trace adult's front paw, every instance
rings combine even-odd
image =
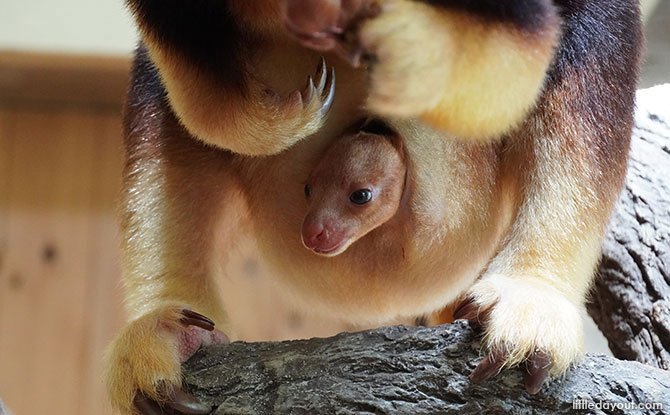
[[[477,282],[454,312],[455,319],[466,319],[482,328],[483,332],[483,346],[488,355],[471,374],[471,380],[476,383],[485,381],[506,367],[525,366],[525,386],[529,393],[533,394],[538,392],[548,375],[556,376],[565,372],[569,366],[578,360],[583,354],[583,326],[578,306],[570,301],[560,292],[544,282],[525,279],[517,279],[501,275],[490,275]]]
[[[447,86],[450,64],[454,57],[448,54],[452,49],[450,43],[452,39],[440,10],[422,3],[401,0],[384,2],[377,16],[367,19],[360,27],[358,38],[363,56],[367,57],[370,74],[370,92],[367,102],[368,108],[373,112],[384,116],[407,117],[419,116],[437,106]]]
[[[108,391],[114,408],[123,415],[156,415],[167,413],[176,415],[187,414],[205,414],[210,412],[211,408],[199,402],[192,396],[181,390],[181,363],[185,361],[204,345],[229,342],[227,336],[214,328],[214,321],[183,306],[171,305],[151,312],[131,322],[111,344],[106,355],[106,377]]]

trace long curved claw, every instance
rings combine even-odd
[[[194,396],[187,393],[176,387],[171,394],[166,404],[171,408],[182,414],[207,414],[211,412],[211,408],[197,400]]]
[[[203,315],[195,312],[189,309],[182,309],[182,317],[178,320],[182,325],[186,327],[191,326],[196,326],[208,331],[214,330],[215,326],[215,322]]]
[[[303,107],[306,107],[311,101],[316,92],[316,89],[312,78],[311,75],[308,79],[306,87],[301,91],[301,95],[303,104]]]
[[[164,415],[165,413],[158,404],[153,400],[140,393],[136,393],[133,403],[136,409],[140,415]]]
[[[470,297],[467,297],[460,302],[458,306],[454,309],[453,316],[454,319],[464,319],[469,320],[472,314],[476,309],[474,303],[474,298]]]
[[[474,298],[470,297],[467,297],[456,307],[453,313],[453,317],[455,320],[460,319],[468,320],[470,324],[474,325],[478,328],[482,326],[488,319],[492,310],[493,306],[482,308],[474,302]]]
[[[321,60],[317,70],[317,74],[315,75],[316,83],[318,90],[323,91],[325,86],[327,75],[327,68],[325,60],[325,58],[321,56]]]
[[[318,96],[320,101],[320,106],[317,112],[320,117],[324,117],[329,111],[333,103],[335,91],[335,71],[333,67],[328,70],[324,57],[321,57],[316,74],[308,77],[306,84],[300,92],[303,108],[307,108],[311,103],[314,98]]]
[[[331,107],[334,100],[335,90],[336,86],[335,69],[331,67],[329,74],[327,85],[329,85],[328,88],[323,89],[327,91],[323,97],[322,95],[322,105],[318,113],[323,117],[329,112]]]
[[[541,388],[548,375],[549,368],[551,367],[551,359],[548,354],[540,350],[536,350],[529,359],[527,363],[527,370],[524,374],[524,383],[527,391],[532,395],[536,394]]]
[[[202,415],[211,413],[212,408],[200,402],[193,396],[183,391],[179,388],[175,388],[170,393],[166,402],[162,405],[140,392],[136,393],[133,403],[140,415],[188,415],[197,414]]]
[[[506,354],[503,350],[495,349],[490,352],[490,353],[472,372],[469,377],[472,383],[480,383],[489,379],[499,372],[505,362]]]

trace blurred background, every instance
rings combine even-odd
[[[101,356],[104,348],[124,321],[120,280],[116,208],[119,193],[123,156],[120,113],[133,49],[138,36],[121,0],[0,0],[0,393],[9,409],[18,415],[57,414],[110,414],[101,377]],[[298,314],[276,295],[250,243],[241,241],[239,251],[230,265],[230,278],[222,284],[233,322],[242,337],[249,340],[291,338],[330,334],[352,328],[316,317]],[[670,82],[670,0],[643,0],[648,44],[640,88]],[[590,324],[587,349],[606,352],[606,344]]]

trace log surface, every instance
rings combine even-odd
[[[536,395],[532,396],[524,391],[520,369],[503,371],[492,380],[479,385],[472,385],[467,377],[481,359],[477,337],[466,322],[458,321],[454,324],[429,328],[397,326],[355,333],[344,333],[331,338],[272,343],[236,343],[211,347],[198,352],[184,367],[186,389],[217,409],[213,413],[221,415],[282,414],[522,414],[670,414],[670,373],[635,362],[625,362],[599,355],[589,355],[577,366],[569,371],[565,378],[551,381]],[[600,411],[574,408],[575,402],[596,403],[601,401],[616,405],[626,405],[630,403],[661,403],[665,409],[604,409]]]

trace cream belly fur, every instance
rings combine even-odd
[[[400,208],[391,220],[357,241],[343,254],[329,258],[319,256],[303,247],[300,238],[300,229],[308,207],[303,192],[305,181],[322,152],[336,137],[315,136],[278,155],[260,159],[239,157],[239,171],[243,172],[242,187],[247,189],[249,214],[253,219],[253,234],[265,259],[274,271],[273,276],[292,301],[308,310],[315,310],[356,323],[382,323],[405,317],[414,317],[440,309],[462,295],[482,272],[495,253],[512,217],[512,202],[502,199],[502,183],[495,168],[497,157],[495,146],[460,143],[450,139],[417,121],[390,122],[403,139],[408,158],[409,180]],[[275,177],[290,178],[282,188],[277,187]]]

